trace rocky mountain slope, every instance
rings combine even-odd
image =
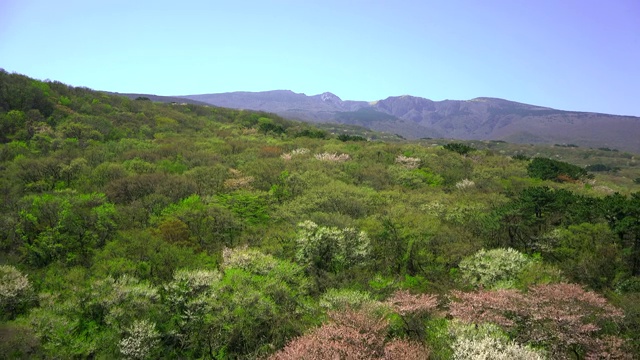
[[[590,147],[607,147],[640,153],[640,117],[559,110],[494,98],[477,98],[465,101],[457,100],[434,101],[414,96],[399,96],[373,102],[357,101],[344,101],[332,93],[326,93],[310,96],[286,90],[261,92],[239,92],[183,96],[183,98],[229,108],[259,110],[273,112],[285,117],[312,122],[332,122],[364,126],[376,130],[398,134],[410,139],[426,137],[441,137],[474,140],[502,140],[519,143],[548,143],[573,144]]]

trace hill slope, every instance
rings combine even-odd
[[[511,144],[498,141],[370,141],[347,132],[361,130],[353,126],[323,124],[337,134],[264,112],[134,99],[53,82],[43,82],[0,70],[0,354],[9,359],[86,358],[253,359],[314,358],[425,359],[465,358],[464,340],[474,352],[511,344],[508,335],[518,340],[515,358],[536,358],[533,348],[552,358],[630,358],[626,354],[640,354],[640,241],[640,166],[633,155],[611,149]],[[340,113],[350,121],[397,119],[392,115],[367,107]],[[473,345],[478,335],[506,343]],[[323,102],[338,101],[326,93]]]

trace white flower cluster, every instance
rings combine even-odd
[[[23,295],[28,292],[31,288],[28,278],[17,270],[15,267],[8,265],[0,265],[0,307],[16,301]]]
[[[518,344],[514,342],[504,342],[498,339],[487,336],[479,339],[471,339],[463,337],[457,339],[453,346],[454,353],[452,359],[459,360],[543,360],[544,358],[541,354],[532,349]]]
[[[180,288],[188,291],[190,295],[201,293],[204,290],[209,288],[213,283],[221,278],[221,274],[217,271],[213,270],[190,270],[183,269],[176,271],[172,282],[165,286],[165,289],[168,294],[174,293],[176,289]]]
[[[309,149],[303,148],[297,148],[299,149],[295,149],[288,153],[283,153],[281,156],[282,159],[287,160],[287,161],[292,159],[293,156],[302,155],[307,154],[309,151]]]
[[[119,345],[120,352],[125,358],[132,359],[143,359],[149,356],[150,354],[159,343],[159,333],[155,328],[155,324],[146,320],[136,320],[128,330],[128,336],[120,340]]]
[[[395,160],[396,163],[400,164],[406,168],[409,169],[415,169],[419,167],[421,161],[419,158],[409,157],[402,155],[398,155]]]
[[[475,185],[476,184],[472,181],[468,179],[463,179],[463,180],[459,182],[455,185],[457,189],[462,190],[463,190],[474,187]]]
[[[239,170],[231,168],[230,167],[229,172],[233,178],[226,179],[223,184],[225,188],[230,190],[249,189],[251,188],[251,184],[254,180],[254,176],[243,176],[243,173]]]
[[[342,153],[343,154],[332,153],[324,152],[326,153],[315,154],[315,158],[318,160],[322,161],[326,161],[341,162],[345,161],[350,160],[350,155]]]
[[[223,265],[225,269],[234,268],[241,269],[252,272],[257,274],[266,275],[278,265],[278,261],[272,255],[265,254],[258,250],[252,249],[245,247],[240,247],[235,249],[225,248],[223,250]]]

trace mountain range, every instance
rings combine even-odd
[[[640,153],[640,117],[560,110],[495,98],[481,97],[468,100],[454,100],[434,101],[424,98],[406,95],[389,97],[378,101],[345,101],[331,92],[311,96],[287,90],[260,92],[239,92],[178,96],[172,98],[236,109],[259,110],[275,113],[286,118],[318,123],[323,122],[357,125],[376,130],[400,135],[408,139],[429,138],[448,138],[466,140],[500,140],[517,143],[554,144],[570,144],[587,147],[605,147]]]

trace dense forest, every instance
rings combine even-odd
[[[491,142],[458,142],[441,139],[383,141],[352,128],[321,128],[264,113],[185,104],[160,104],[141,97],[134,100],[51,81],[40,81],[1,70],[0,75],[0,358],[255,359],[632,359],[640,353],[640,165],[634,155],[607,148],[584,149],[569,145],[533,146]]]

